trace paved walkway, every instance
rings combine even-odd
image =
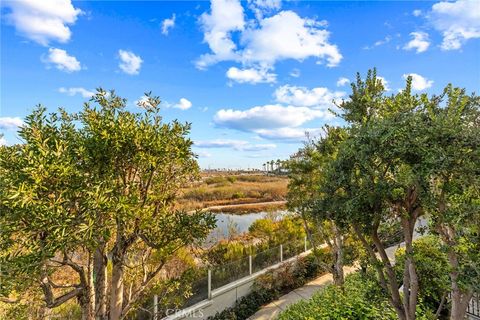
[[[304,286],[294,290],[284,295],[277,300],[268,304],[264,306],[252,316],[248,320],[268,320],[277,318],[282,311],[286,309],[289,305],[293,304],[301,300],[305,300],[309,299],[319,290],[327,285],[332,283],[333,281],[332,275],[330,273],[319,277],[304,285]],[[355,271],[356,269],[352,267],[344,267],[344,271],[345,275]]]
[[[302,287],[294,290],[284,295],[277,300],[270,303],[264,306],[252,316],[248,320],[267,320],[276,319],[282,311],[286,309],[290,305],[302,300],[310,299],[315,293],[323,287],[333,282],[332,274],[327,274],[313,280]],[[390,261],[395,262],[395,251],[399,248],[404,246],[404,242],[387,248],[386,249],[387,256],[389,257]],[[416,231],[419,227],[425,227],[427,222],[423,217],[417,221],[413,238],[415,240],[421,236],[423,236]],[[352,267],[343,267],[345,275],[358,270]]]

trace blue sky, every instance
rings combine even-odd
[[[0,144],[19,143],[15,131],[25,117],[39,102],[52,111],[64,106],[68,111],[78,111],[97,86],[113,90],[129,100],[129,109],[140,111],[134,103],[142,98],[144,92],[151,91],[162,98],[164,120],[178,119],[193,123],[191,136],[202,168],[259,168],[267,160],[287,157],[301,146],[306,131],[316,136],[324,124],[342,124],[328,112],[333,100],[340,100],[348,95],[350,82],[357,71],[363,73],[375,66],[392,94],[404,85],[404,75],[413,74],[416,92],[440,93],[445,84],[450,83],[478,93],[480,86],[480,2],[463,0],[446,2],[412,1],[378,1],[372,2],[255,0],[240,2],[235,0],[203,1],[121,1],[19,0],[3,1],[1,11],[1,77],[0,132],[4,135]]]

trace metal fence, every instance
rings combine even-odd
[[[311,248],[310,244],[305,236],[305,240],[297,240],[273,247],[225,264],[212,267],[207,272],[206,276],[201,277],[193,282],[191,286],[191,292],[189,296],[179,309],[184,309],[200,302],[211,298],[212,291],[220,288],[243,278],[247,277],[283,261],[294,257],[306,251]],[[161,320],[165,315],[164,311],[158,309],[158,297],[154,296],[151,303],[142,307],[137,313],[137,319],[146,320]]]
[[[478,292],[474,294],[467,308],[467,313],[470,317],[472,319],[480,319],[480,292],[479,294]]]

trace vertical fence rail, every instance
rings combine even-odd
[[[211,299],[212,297],[212,284],[211,286],[212,280],[211,282],[212,278],[212,272],[209,268],[208,273],[208,282],[207,289],[208,295],[207,293],[208,299]]]
[[[478,292],[474,294],[467,308],[467,314],[471,316],[471,318],[476,319],[480,319],[480,292],[479,294]]]

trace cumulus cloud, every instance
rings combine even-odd
[[[247,141],[242,140],[222,139],[216,139],[210,140],[198,141],[194,142],[194,146],[200,148],[228,148],[240,151],[256,151],[271,150],[276,148],[276,144],[252,144]]]
[[[337,91],[333,92],[327,88],[321,87],[310,89],[303,87],[284,85],[277,89],[274,94],[276,101],[282,103],[296,106],[313,107],[325,110],[334,107],[333,101],[337,100],[343,97],[346,93]]]
[[[430,46],[429,35],[425,32],[412,32],[410,34],[412,38],[403,48],[405,50],[410,50],[415,49],[417,54],[418,53],[425,52],[429,47]]]
[[[70,96],[74,96],[78,94],[82,96],[84,98],[88,98],[92,97],[95,93],[94,91],[85,89],[86,88],[78,87],[74,87],[68,88],[62,87],[57,90],[61,93],[64,93]]]
[[[232,80],[241,83],[249,83],[253,84],[260,83],[272,83],[276,81],[276,74],[268,72],[268,69],[259,69],[253,68],[239,69],[235,67],[230,67],[225,75]]]
[[[5,16],[6,21],[14,26],[17,32],[29,39],[34,41],[42,45],[47,46],[50,41],[57,41],[63,43],[67,42],[71,37],[71,31],[69,26],[74,24],[79,16],[83,12],[79,9],[74,7],[71,0],[16,0],[14,1],[6,1],[5,4],[10,10]]]
[[[68,54],[66,50],[55,48],[49,48],[49,52],[47,57],[42,58],[42,61],[48,65],[52,64],[59,70],[64,71],[69,73],[77,71],[80,71],[82,67],[80,63],[77,58]]]
[[[214,117],[214,123],[220,127],[225,127],[242,131],[253,131],[260,129],[271,129],[285,127],[297,127],[308,121],[318,118],[329,117],[328,112],[313,109],[305,107],[285,106],[277,105],[271,105],[259,106],[244,110],[222,109],[217,112]]]
[[[212,0],[210,14],[206,13],[201,14],[200,21],[204,34],[204,42],[208,44],[212,53],[202,55],[197,62],[196,66],[201,69],[206,67],[219,61],[228,60],[237,60],[239,54],[235,53],[236,45],[231,38],[231,33],[235,31],[239,31],[243,30],[245,25],[243,8],[238,0]]]
[[[418,74],[414,73],[409,73],[411,74],[404,74],[402,78],[407,79],[410,75],[412,78],[412,89],[414,90],[421,91],[431,87],[435,81],[429,80]]]
[[[192,104],[189,100],[185,98],[181,98],[178,103],[174,104],[173,107],[181,110],[186,110],[190,108],[191,108]]]
[[[336,83],[337,87],[345,86],[346,85],[350,83],[350,80],[348,78],[344,77],[340,77],[337,81]]]
[[[317,58],[322,64],[325,60],[327,65],[331,67],[338,65],[342,58],[337,46],[329,43],[330,32],[323,28],[324,22],[311,19],[302,18],[293,11],[282,11],[275,15],[261,20],[259,28],[250,28],[245,30],[242,34],[242,42],[246,44],[242,54],[242,61],[249,63],[257,63],[271,65],[278,61],[288,59],[303,60],[310,57]]]
[[[119,67],[122,71],[126,73],[126,74],[133,75],[139,74],[140,69],[143,61],[140,56],[137,55],[130,51],[123,50],[119,49],[118,53],[120,60]]]
[[[249,9],[253,11],[257,19],[260,19],[264,17],[264,15],[272,14],[273,12],[278,11],[281,7],[281,0],[247,0]]]
[[[173,16],[170,18],[163,20],[162,25],[162,34],[164,35],[168,35],[170,29],[171,29],[175,26],[175,22],[176,16],[174,13]]]
[[[460,49],[465,42],[470,39],[480,38],[480,2],[477,0],[459,0],[454,2],[440,2],[433,5],[432,8],[427,17],[433,25],[435,29],[442,33],[443,39],[441,46],[441,49],[446,50],[455,50]]]
[[[204,69],[211,65],[221,61],[234,61],[242,64],[245,69],[250,69],[254,66],[257,71],[262,68],[273,70],[275,63],[282,60],[291,59],[301,61],[308,58],[316,58],[318,63],[324,63],[330,67],[338,65],[342,58],[341,54],[337,46],[329,42],[330,33],[325,29],[326,22],[307,18],[303,18],[293,11],[281,11],[269,17],[257,16],[257,20],[246,24],[244,10],[239,0],[212,0],[210,13],[202,14],[200,21],[204,34],[204,42],[208,44],[211,53],[202,54],[196,62],[197,68]],[[251,1],[249,7],[253,6],[265,8],[276,9],[280,8],[276,1]]]
[[[415,9],[417,10],[413,10],[412,15],[416,17],[420,16],[422,13],[423,12],[419,9]]]
[[[21,118],[17,117],[0,117],[0,130],[15,130],[19,127],[23,125],[23,121]]]

